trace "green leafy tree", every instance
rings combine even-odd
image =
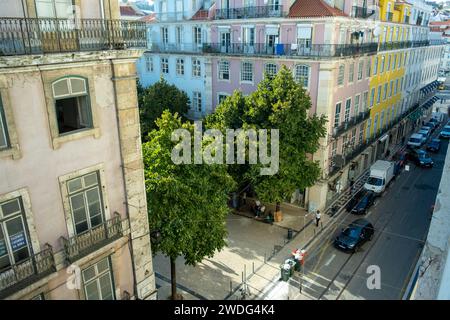
[[[183,128],[189,131],[193,137],[193,125],[187,122],[183,123],[178,115],[173,115],[168,111],[164,111],[160,119],[156,120],[157,128],[150,133],[148,142],[143,144],[143,153],[150,228],[160,233],[159,241],[153,243],[154,252],[161,252],[170,258],[172,293],[172,299],[177,299],[175,263],[177,257],[183,256],[187,265],[194,265],[207,257],[212,257],[217,250],[221,250],[226,245],[225,238],[227,234],[225,220],[229,210],[227,204],[229,194],[235,187],[234,182],[228,173],[225,165],[216,165],[174,164],[171,158],[172,150],[176,144],[171,141],[171,135],[174,130]]]
[[[294,80],[291,72],[284,65],[275,77],[266,77],[260,83],[257,90],[247,97],[243,97],[238,91],[228,98],[217,108],[215,113],[207,118],[207,127],[223,130],[229,128],[279,129],[279,171],[275,175],[264,176],[260,175],[261,164],[246,166],[245,170],[240,171],[231,165],[230,171],[239,182],[250,182],[260,199],[264,202],[276,203],[278,211],[281,202],[292,195],[296,189],[304,189],[313,185],[320,178],[320,168],[318,163],[312,160],[310,155],[317,151],[319,147],[319,139],[325,136],[326,118],[310,115],[311,101],[306,91]]]
[[[140,112],[141,132],[142,132],[143,140],[145,140],[149,132],[157,127],[155,122],[162,114],[164,110],[168,110],[173,113],[177,113],[183,116],[188,112],[190,102],[189,98],[185,92],[179,89],[174,85],[168,84],[166,80],[162,77],[159,81],[145,89],[139,84],[138,87],[138,100]]]

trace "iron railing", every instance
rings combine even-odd
[[[187,43],[151,43],[150,45],[150,49],[148,49],[152,52],[159,53],[176,53],[180,52],[193,53],[201,53],[203,50],[203,45],[201,44]]]
[[[215,19],[237,19],[260,18],[265,18],[282,17],[284,13],[283,12],[283,6],[275,4],[270,4],[263,6],[252,6],[236,8],[226,8],[216,9],[215,14]]]
[[[366,7],[353,6],[352,9],[352,17],[357,18],[363,18],[363,19],[367,18],[371,16],[375,13],[375,10],[371,9],[369,9]]]
[[[51,245],[46,244],[44,249],[40,252],[26,259],[4,269],[0,270],[0,300],[26,287],[35,282],[56,271],[55,262]]]
[[[145,48],[147,36],[146,24],[142,22],[118,20],[90,19],[64,19],[42,18],[0,18],[0,56],[11,55],[40,54],[85,51],[92,51],[133,48]]]
[[[92,228],[86,232],[72,237],[68,239],[61,237],[66,256],[66,260],[71,263],[91,253],[121,237],[123,236],[121,216],[116,212],[112,219],[108,220],[101,224]]]
[[[360,124],[366,120],[370,117],[370,110],[365,110],[367,111],[361,112],[356,116],[352,117],[349,121],[345,122],[338,126],[333,128],[332,136],[335,138],[348,131]]]
[[[272,45],[257,43],[252,44],[238,43],[224,44],[214,43],[203,44],[203,52],[206,53],[222,54],[241,55],[261,55],[299,57],[337,57],[358,55],[368,53],[377,53],[378,43],[356,44],[316,44],[304,46],[300,46],[296,44],[278,44]]]

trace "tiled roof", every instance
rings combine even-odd
[[[297,17],[319,17],[340,16],[348,16],[340,10],[330,6],[323,0],[297,0],[291,7],[289,12],[288,17],[292,18]]]
[[[129,6],[124,5],[120,6],[120,12],[121,16],[143,16],[143,14],[139,12],[137,12],[134,8],[130,6]]]
[[[157,21],[156,16],[156,14],[154,13],[152,13],[139,19],[139,21],[145,22],[148,23],[155,23]]]
[[[435,26],[446,25],[450,25],[450,20],[448,21],[432,21],[430,22],[430,26]]]

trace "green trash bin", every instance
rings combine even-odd
[[[280,266],[281,276],[281,280],[287,282],[292,275],[292,267],[288,264],[284,264]]]

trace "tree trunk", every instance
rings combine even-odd
[[[176,278],[176,258],[174,258],[170,257],[171,276],[171,293],[172,291],[171,298],[172,300],[176,300],[177,298]]]
[[[275,212],[280,212],[281,210],[281,203],[277,201],[276,204]]]

